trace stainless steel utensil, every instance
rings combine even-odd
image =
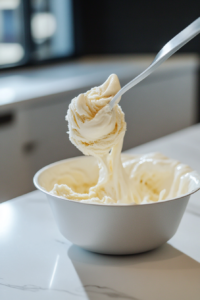
[[[120,97],[126,92],[134,86],[136,85],[148,76],[153,72],[165,61],[183,46],[197,35],[200,33],[200,17],[197,19],[187,27],[168,42],[158,53],[150,66],[135,78],[123,87],[114,97],[109,104],[111,109],[113,108],[119,98]]]

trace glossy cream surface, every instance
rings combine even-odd
[[[166,157],[159,153],[155,153],[144,155],[139,155],[130,157],[125,156],[122,162],[121,155],[124,135],[126,130],[126,124],[121,107],[117,103],[111,111],[108,104],[121,87],[117,76],[113,73],[101,86],[95,87],[73,99],[70,103],[66,118],[68,120],[69,134],[70,141],[84,154],[93,156],[98,164],[98,168],[95,175],[89,174],[90,167],[88,164],[88,170],[81,168],[80,162],[74,160],[74,165],[65,175],[61,175],[54,179],[54,185],[50,193],[67,199],[90,203],[113,204],[136,204],[161,201],[167,199],[171,199],[190,192],[200,184],[200,179],[197,173],[187,166]]]

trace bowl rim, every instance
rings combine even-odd
[[[33,182],[36,188],[47,195],[54,197],[60,200],[63,200],[75,203],[77,203],[85,205],[91,205],[107,207],[127,207],[132,206],[136,207],[141,206],[160,204],[173,201],[176,200],[189,196],[200,190],[200,186],[197,188],[186,194],[179,196],[181,197],[177,197],[170,199],[162,200],[162,201],[146,203],[142,204],[130,203],[132,204],[107,204],[95,203],[81,202],[77,200],[72,200],[65,198],[61,196],[54,195],[47,191],[39,185],[38,180],[39,176],[46,170],[52,167],[63,163],[72,160],[80,159],[80,158],[84,159],[85,158],[91,157],[93,156],[88,156],[80,155],[82,156],[78,156],[61,160],[50,164],[44,167],[37,171],[33,178]],[[127,153],[122,153],[123,156],[131,156],[131,154]]]

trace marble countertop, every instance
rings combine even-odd
[[[60,234],[53,219],[52,213],[45,197],[41,192],[35,191],[4,203],[0,204],[0,300],[7,300],[18,299],[22,300],[43,299],[83,299],[106,300],[110,299],[155,300],[189,300],[199,300],[200,292],[200,191],[192,196],[177,232],[173,238],[165,245],[153,251],[137,255],[123,256],[110,256],[91,253],[73,245]],[[189,164],[200,173],[200,124],[182,131],[130,150],[127,152],[142,153],[153,151],[160,151],[169,156]]]

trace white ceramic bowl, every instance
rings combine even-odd
[[[50,194],[47,190],[52,190],[57,174],[62,174],[73,165],[75,161],[79,160],[79,166],[97,178],[98,176],[98,167],[94,158],[81,156],[77,158],[67,159],[50,165],[38,171],[34,177],[34,183],[37,188],[45,193],[49,202],[55,219],[59,229],[63,236],[74,244],[91,251],[104,254],[110,254],[119,255],[139,253],[151,250],[165,243],[175,234],[177,230],[191,194],[197,191],[199,188],[184,196],[160,202],[138,205],[112,205],[90,204],[66,199]]]

